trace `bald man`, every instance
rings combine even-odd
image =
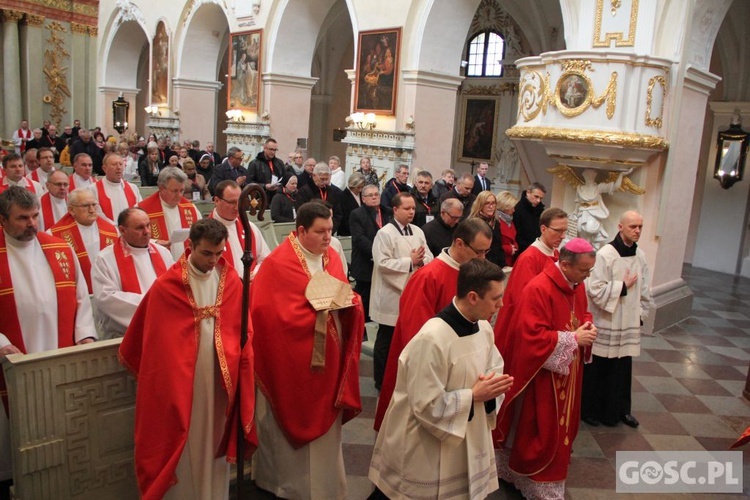
[[[632,357],[640,355],[640,328],[653,303],[650,291],[650,275],[644,252],[637,245],[642,233],[643,217],[636,211],[627,211],[621,217],[618,227],[618,232],[613,241],[603,246],[597,253],[596,263],[586,284],[591,312],[600,334],[592,346],[593,362],[585,366],[582,405],[582,420],[592,426],[604,425],[615,426],[620,422],[634,428],[640,424],[631,412]]]

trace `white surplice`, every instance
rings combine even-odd
[[[321,500],[345,499],[347,494],[346,474],[344,465],[342,447],[342,416],[341,412],[330,428],[324,435],[297,449],[291,446],[277,422],[267,400],[261,391],[256,390],[256,421],[259,446],[253,456],[252,474],[257,486],[282,498]],[[321,255],[314,255],[300,245],[311,275],[323,270]],[[338,312],[333,310],[332,314],[341,341],[341,325]]]
[[[214,210],[212,217],[223,224],[227,228],[229,236],[228,239],[232,254],[232,263],[240,278],[243,279],[244,264],[241,259],[245,248],[241,245],[237,231],[236,220],[231,221],[224,219]],[[250,226],[255,240],[256,250],[255,260],[256,264],[253,274],[257,273],[264,259],[269,255],[271,251],[259,229],[254,223],[250,222]]]
[[[214,458],[221,441],[225,423],[226,393],[217,374],[214,334],[215,318],[209,317],[201,320],[200,327],[200,337],[194,375],[192,404],[187,441],[175,471],[178,481],[164,496],[165,500],[195,500],[210,499],[214,500],[227,499],[229,495],[229,480],[230,468],[224,457]],[[202,273],[190,263],[188,267],[189,275],[189,284],[198,307],[215,306],[220,278],[219,272],[215,269],[207,273]]]
[[[494,331],[487,321],[479,321],[479,332],[461,337],[440,317],[429,320],[403,351],[398,360],[398,372],[395,390],[376,441],[368,478],[390,499],[431,498],[483,498],[499,487],[498,483],[491,431],[495,426],[497,413],[505,395],[496,398],[494,411],[487,413],[483,402],[473,402],[472,387],[480,375],[490,372],[503,373],[503,360],[494,344]],[[469,418],[473,406],[473,417]]]
[[[100,251],[92,266],[92,271],[91,275],[94,304],[96,308],[96,321],[105,339],[109,339],[123,336],[142,298],[156,279],[156,274],[150,258],[148,248],[138,248],[127,245],[132,255],[141,293],[123,292],[121,279],[114,253],[114,246],[121,243],[116,243]],[[167,268],[174,264],[170,251],[159,245],[154,245]]]
[[[372,248],[373,262],[373,271],[369,314],[372,320],[380,324],[395,326],[399,312],[399,300],[408,280],[416,269],[412,264],[411,257],[411,250],[423,246],[425,251],[423,264],[427,264],[434,258],[429,249],[423,232],[419,227],[409,224],[412,235],[407,236],[400,233],[403,227],[395,222],[383,226],[377,233],[374,239]]]
[[[179,206],[170,207],[160,199],[161,204],[163,211],[167,228],[168,235],[162,235],[162,239],[169,240],[172,234],[175,230],[183,228],[181,219]],[[185,247],[183,242],[171,244],[170,249],[173,259],[176,263],[184,252]],[[202,217],[199,211],[196,210],[197,216],[196,220],[200,220]]]
[[[87,188],[93,193],[99,203],[97,209],[97,213],[116,226],[118,217],[122,210],[130,207],[126,198],[124,185],[126,181],[122,181],[119,183],[114,183],[104,178],[99,181],[103,185],[105,194],[110,198],[113,215],[112,220],[102,211],[101,202],[99,199],[97,185],[93,184]],[[135,194],[135,204],[142,202],[142,196],[138,187],[131,183],[128,183]]]

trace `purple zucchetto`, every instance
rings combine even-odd
[[[591,244],[590,242],[582,238],[577,237],[572,239],[565,244],[563,247],[572,253],[577,254],[588,253],[595,252],[595,248]]]

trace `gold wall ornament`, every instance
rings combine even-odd
[[[630,180],[629,177],[623,177],[621,187],[620,185],[619,191],[624,192],[628,192],[635,195],[642,195],[646,193],[646,190],[640,186],[637,185]],[[615,182],[620,173],[618,172],[609,172],[606,182]]]
[[[63,65],[63,61],[69,58],[69,53],[65,48],[64,41],[59,32],[66,32],[65,28],[57,22],[53,22],[45,26],[49,31],[49,35],[46,41],[47,48],[44,53],[44,64],[43,73],[44,73],[51,99],[52,110],[50,113],[50,117],[59,128],[63,117],[67,111],[65,107],[65,97],[72,97],[67,82],[67,67]]]
[[[659,75],[651,78],[647,89],[647,103],[645,115],[645,124],[649,127],[662,128],[662,120],[667,91],[666,84],[666,80],[664,76]],[[656,118],[652,118],[652,112],[653,94],[654,88],[657,84],[661,86],[662,96],[661,103],[658,115]]]
[[[482,95],[497,96],[504,95],[507,93],[515,94],[518,89],[518,84],[509,82],[494,85],[472,86],[467,86],[461,92],[466,95]]]
[[[24,18],[24,23],[28,26],[37,27],[41,27],[44,25],[45,17],[40,15],[29,14],[27,13]]]
[[[96,37],[98,34],[98,27],[94,26],[89,26],[88,29],[89,36],[94,37]]]
[[[546,103],[547,95],[545,81],[537,71],[529,71],[524,73],[521,79],[521,89],[519,95],[518,110],[519,116],[522,116],[526,122],[535,119],[544,106],[546,113]],[[547,74],[547,84],[549,76]]]
[[[550,127],[522,127],[517,125],[505,131],[507,135],[514,139],[552,140],[557,141],[583,143],[595,145],[626,147],[644,149],[651,149],[660,151],[668,149],[669,145],[668,141],[658,136],[633,133],[596,130],[573,129]]]
[[[582,60],[573,59],[569,60],[565,60],[561,62],[561,66],[564,72],[571,71],[583,72],[587,71],[593,71],[592,64],[590,60]]]
[[[624,32],[607,32],[602,40],[602,21],[604,9],[604,0],[597,0],[595,16],[595,21],[593,41],[593,47],[609,47],[614,39],[616,47],[632,47],[634,46],[637,23],[637,17],[639,0],[631,0],[631,8],[627,38],[624,37]],[[614,0],[611,4],[613,17],[616,13],[621,4],[622,1],[618,0],[618,5],[615,9]]]
[[[546,168],[547,172],[556,176],[566,183],[576,189],[586,184],[585,179],[574,168],[564,164],[559,164],[554,167]],[[641,195],[645,194],[646,190],[631,181],[627,176],[629,171],[624,173],[621,171],[609,171],[604,181],[607,184],[616,182],[621,175],[623,175],[618,191],[632,193],[630,194]],[[641,163],[635,166],[641,166]],[[582,171],[587,169],[581,169]]]
[[[611,165],[620,166],[624,168],[638,167],[643,165],[643,161],[633,161],[602,158],[596,158],[589,156],[550,154],[547,156],[556,161],[565,163],[582,162],[593,164]]]
[[[23,12],[12,10],[3,10],[0,11],[3,23],[4,22],[17,23],[23,18],[24,14]]]
[[[621,7],[621,0],[610,0],[611,9],[611,13],[613,17],[617,14],[617,10]]]
[[[87,35],[88,33],[88,26],[81,24],[73,22],[71,22],[70,25],[71,33],[81,35]]]

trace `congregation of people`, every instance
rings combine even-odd
[[[494,191],[485,161],[473,173],[444,169],[436,181],[430,171],[398,164],[391,179],[379,175],[373,158],[364,156],[350,174],[336,155],[320,162],[295,149],[284,159],[277,141],[268,138],[252,160],[237,146],[220,155],[212,143],[136,137],[120,142],[75,123],[58,136],[54,124],[31,130],[25,120],[14,134],[15,151],[4,154],[0,178],[0,355],[38,352],[121,337],[119,360],[137,379],[134,439],[136,477],[142,498],[229,498],[230,468],[244,439],[256,486],[282,499],[330,499],[347,497],[346,470],[342,448],[342,426],[361,413],[359,361],[367,323],[376,322],[373,383],[379,394],[375,418],[376,440],[368,475],[375,488],[370,498],[484,498],[506,481],[528,498],[562,499],[573,446],[581,420],[592,426],[640,426],[631,409],[632,358],[639,355],[641,322],[652,306],[649,268],[638,244],[644,221],[635,210],[621,213],[616,236],[597,249],[586,239],[568,236],[568,213],[545,205],[546,187],[534,181],[519,195]],[[273,223],[294,225],[274,249],[252,221],[248,235],[239,215],[242,189],[256,183],[264,190]],[[0,432],[0,475],[10,476],[10,441]],[[242,279],[250,280],[250,311],[242,311]],[[6,395],[0,425],[9,426]],[[249,237],[252,260],[242,258]],[[351,240],[350,254],[343,250],[342,239]],[[143,198],[141,187],[156,189]],[[209,212],[196,207],[214,202]]]

